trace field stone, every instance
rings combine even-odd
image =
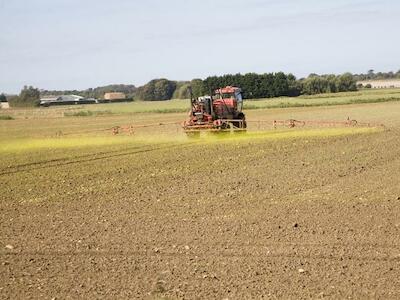
[[[301,268],[297,270],[299,271],[297,272],[302,273],[303,273],[307,272],[303,269]]]
[[[7,249],[12,250],[15,248],[11,245],[9,244],[4,247]]]

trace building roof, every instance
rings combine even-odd
[[[61,95],[59,96],[45,96],[41,97],[40,101],[43,102],[55,102],[72,101],[78,101],[84,99],[84,97],[76,95]]]

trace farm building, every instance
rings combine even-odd
[[[69,101],[73,102],[76,101],[80,101],[84,99],[84,97],[76,95],[63,95],[59,97],[59,101]]]
[[[40,101],[43,102],[52,102],[59,101],[57,100],[61,97],[59,96],[44,96],[40,98]]]
[[[84,97],[76,95],[61,95],[59,96],[45,96],[40,99],[40,105],[43,106],[58,105],[79,104],[86,104],[97,103],[97,99],[85,99]]]
[[[360,81],[356,83],[358,84],[362,84],[364,87],[369,84],[370,86],[371,84],[371,88],[400,88],[400,80],[392,79],[394,80],[372,80]]]
[[[63,102],[67,101],[70,102],[79,101],[85,98],[82,97],[77,95],[61,95],[59,96],[45,96],[40,99],[41,102],[54,102],[58,101],[59,102]]]
[[[0,94],[0,109],[7,109],[9,108],[9,104],[7,100],[7,96],[4,94]]]
[[[126,99],[126,95],[124,93],[120,92],[108,92],[110,93],[105,93],[104,95],[104,99],[107,100],[111,100],[109,101],[116,100],[124,100]]]
[[[0,102],[0,108],[2,109],[6,109],[10,108],[9,103],[7,102]]]

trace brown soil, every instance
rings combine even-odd
[[[1,166],[0,223],[0,297],[4,299],[39,298],[43,299],[104,298],[183,298],[187,299],[302,298],[400,298],[400,145],[399,132],[392,130],[374,134],[322,139],[295,139],[276,141],[250,141],[237,143],[172,145],[113,150],[69,156],[34,158],[34,164],[28,154],[25,163]]]

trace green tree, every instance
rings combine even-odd
[[[326,92],[329,93],[336,93],[337,91],[337,84],[336,86],[337,77],[335,75],[331,74],[326,76],[327,84],[327,88]]]
[[[337,90],[338,92],[351,91],[356,91],[357,89],[356,82],[351,73],[345,73],[345,74],[338,76],[337,81],[337,86],[336,84]]]
[[[203,85],[203,81],[200,79],[193,79],[192,81],[188,82],[177,82],[177,86],[173,96],[174,99],[189,99],[191,95],[190,94],[190,89],[191,87],[192,91],[194,97],[198,97],[203,96],[203,91],[202,89]]]
[[[368,70],[368,72],[366,78],[369,79],[374,79],[375,76],[374,71],[375,70],[372,69]]]
[[[192,92],[194,97],[199,97],[203,95],[202,93],[203,81],[200,79],[193,79],[190,83],[191,89],[192,87]]]
[[[177,82],[176,87],[176,88],[172,97],[174,99],[186,99],[190,98],[190,89],[189,91],[190,83],[188,82]]]
[[[302,90],[302,86],[301,82],[297,80],[295,76],[292,74],[288,74],[287,78],[288,82],[288,96],[292,97],[296,97],[300,95]]]
[[[2,93],[1,95],[0,93],[0,102],[7,102],[7,100],[6,96]]]
[[[150,101],[167,100],[171,99],[175,91],[176,87],[176,82],[165,79],[155,79],[143,86],[138,89],[136,98],[141,100]]]
[[[328,89],[329,85],[328,81],[326,78],[319,76],[309,76],[308,78],[303,81],[303,93],[306,94],[311,95],[323,93],[326,93]]]
[[[40,100],[40,92],[38,89],[31,86],[25,86],[20,93],[19,97],[22,102],[30,103],[34,103]]]
[[[40,102],[40,92],[38,89],[31,86],[24,86],[19,95],[20,96],[11,97],[8,102],[9,102],[10,106],[15,107],[28,107],[39,106]]]

